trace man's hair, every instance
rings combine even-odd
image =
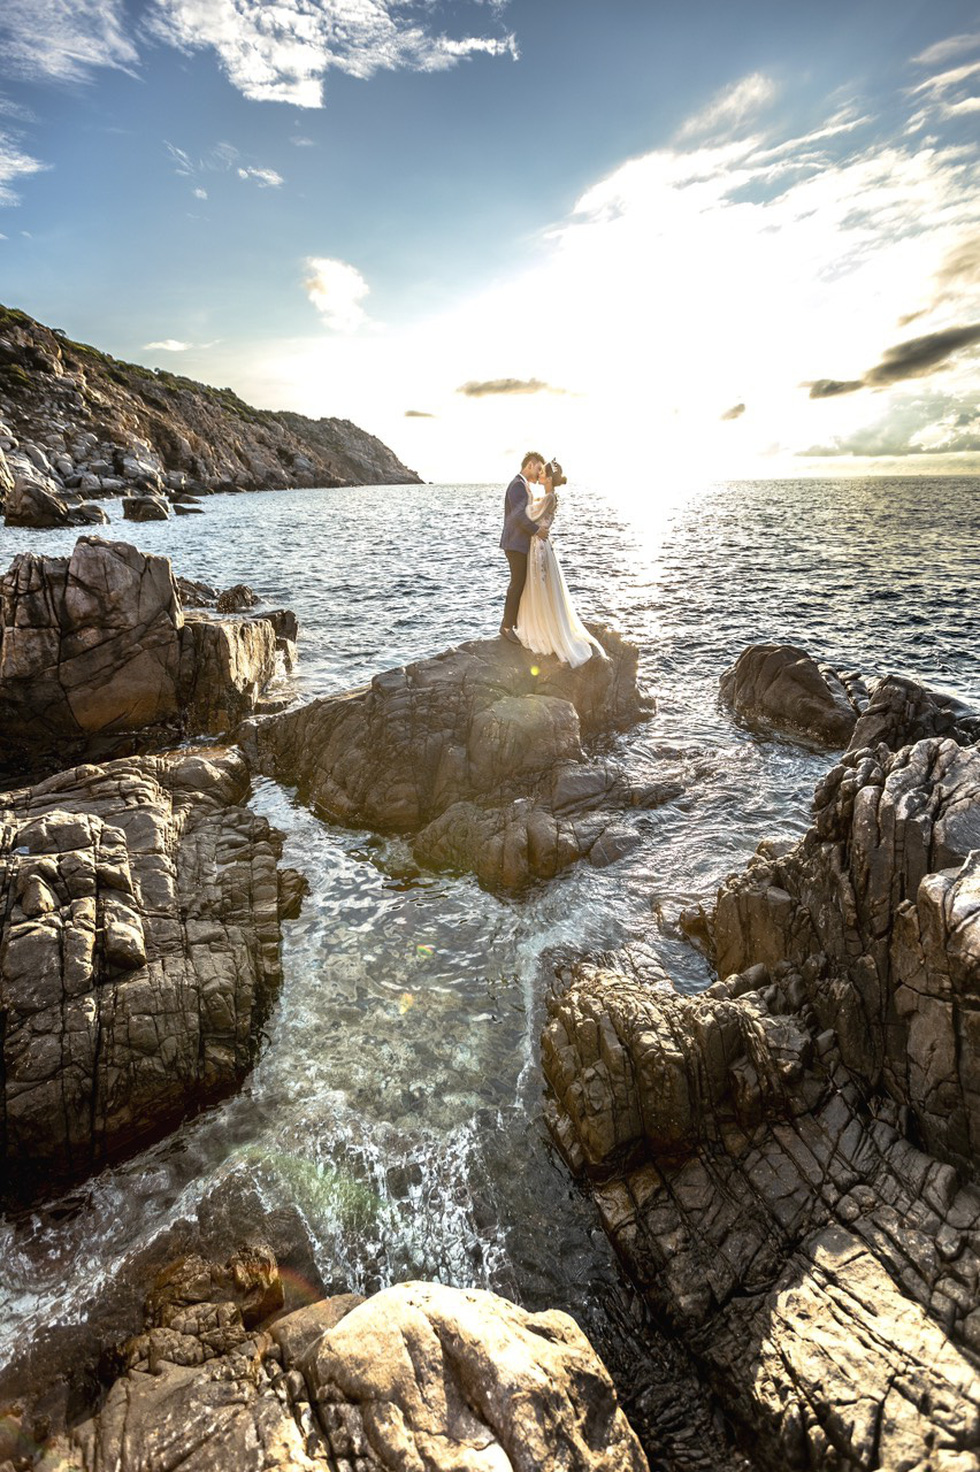
[[[539,462],[542,466],[546,463],[544,456],[537,452],[527,452],[523,458],[521,465],[522,472],[527,467],[530,462],[534,461]]]

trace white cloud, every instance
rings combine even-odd
[[[0,205],[15,205],[20,201],[16,190],[10,186],[17,180],[47,169],[49,166],[24,152],[16,141],[8,134],[0,132]]]
[[[144,350],[149,351],[183,352],[191,349],[195,344],[170,338],[164,340],[147,343],[143,345]]]
[[[778,88],[773,80],[760,73],[755,73],[722,90],[707,106],[684,123],[678,133],[678,139],[683,140],[732,130],[755,116],[776,97]]]
[[[202,201],[208,199],[208,193],[204,188],[198,187],[192,191],[194,197]]]
[[[928,65],[940,64],[956,56],[962,55],[980,47],[980,31],[950,37],[936,43],[912,59],[915,64]]]
[[[326,325],[344,333],[354,332],[369,321],[361,303],[371,290],[361,273],[353,266],[340,260],[328,258],[309,258],[306,263],[309,274],[304,283],[308,296],[321,315]]]
[[[252,180],[261,188],[280,187],[284,181],[283,177],[273,170],[253,167],[239,167],[237,171],[238,177],[243,180]]]
[[[404,18],[405,0],[155,0],[149,24],[156,35],[185,50],[214,48],[232,84],[250,100],[287,102],[300,107],[321,106],[323,79],[332,68],[360,78],[368,78],[380,70],[440,71],[476,54],[518,56],[514,36],[499,38],[471,37],[457,40],[430,32]]]
[[[123,0],[4,0],[0,12],[0,35],[3,39],[3,58],[5,69],[13,74],[29,78],[71,82],[88,80],[94,68],[111,67],[131,71],[137,67],[139,59],[135,46],[125,31],[125,12]]]

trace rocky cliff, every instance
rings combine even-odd
[[[416,473],[404,466],[383,443],[348,421],[324,418],[315,421],[294,413],[258,410],[243,402],[230,388],[218,389],[166,372],[119,361],[93,347],[73,341],[16,310],[0,306],[0,498],[8,501],[19,479],[40,482],[50,493],[71,492],[84,496],[115,495],[132,489],[180,494],[234,489],[267,490],[289,487],[420,482]]]

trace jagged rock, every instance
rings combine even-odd
[[[254,607],[259,601],[253,590],[247,584],[238,584],[218,595],[217,606],[218,613],[231,613],[245,610]]]
[[[108,524],[110,519],[108,515],[103,508],[91,502],[82,502],[75,509],[75,514],[80,524]]]
[[[70,449],[74,472],[99,475],[104,492],[130,491],[140,483],[155,492],[170,486],[194,491],[275,489],[296,486],[420,483],[417,474],[405,467],[383,443],[348,421],[253,409],[229,389],[218,389],[163,371],[154,371],[119,361],[87,345],[71,341],[16,310],[0,307],[0,412],[26,452],[28,444],[55,469],[43,446],[56,428],[59,449]]]
[[[122,510],[124,519],[140,522],[169,519],[171,514],[169,505],[163,498],[153,495],[125,496],[122,501]]]
[[[806,999],[814,994],[814,972],[759,967],[686,999],[610,972],[580,966],[568,991],[552,1000],[542,1046],[552,1131],[571,1167],[588,1176],[607,1231],[655,1314],[666,1315],[703,1367],[751,1449],[755,1464],[772,1472],[830,1467],[846,1472],[902,1467],[977,1469],[980,1444],[980,1312],[980,1197],[958,1186],[955,1171],[915,1149],[897,1129],[901,1112],[845,1067],[835,1034]]]
[[[7,1179],[49,1186],[51,1170],[76,1176],[173,1128],[184,1114],[234,1089],[252,1063],[262,1022],[281,981],[277,864],[282,838],[243,805],[249,790],[248,772],[238,752],[209,747],[208,751],[126,759],[64,772],[35,786],[0,794],[0,984],[3,1018],[3,1150]]]
[[[818,665],[804,650],[788,645],[761,644],[747,647],[720,679],[720,696],[746,721],[800,734],[809,740],[830,746],[846,746],[853,730],[863,689],[854,676],[843,677],[826,665]]]
[[[333,820],[416,837],[415,852],[420,862],[474,869],[491,888],[515,888],[532,878],[549,876],[592,849],[612,820],[607,808],[663,800],[664,790],[636,790],[608,763],[588,763],[581,748],[581,738],[631,724],[645,712],[636,684],[636,651],[611,631],[597,631],[610,657],[594,658],[575,670],[496,639],[467,643],[434,658],[376,676],[365,689],[319,700],[300,709],[247,723],[238,736],[256,769],[296,785],[317,810]]]
[[[216,606],[219,595],[219,589],[201,581],[190,580],[178,575],[176,581],[181,604],[184,609],[193,608],[212,608]]]
[[[797,846],[781,857],[758,858],[720,889],[713,926],[719,974],[725,975],[755,963],[804,965],[813,956],[824,957],[831,976],[810,998],[827,1027],[836,1027],[845,1061],[874,1087],[884,1086],[896,1101],[912,1110],[921,1139],[935,1152],[973,1168],[980,1155],[980,1038],[976,1000],[980,985],[980,748],[931,737],[891,754],[885,747],[848,753],[816,789],[813,825]]]
[[[37,1467],[43,1472],[72,1467],[91,1472],[110,1466],[124,1472],[238,1472],[251,1467],[277,1472],[322,1468],[326,1472],[421,1469],[431,1472],[534,1472],[561,1467],[566,1472],[646,1472],[647,1461],[619,1405],[608,1373],[573,1320],[558,1311],[531,1314],[490,1293],[410,1281],[366,1299],[347,1294],[302,1308],[255,1333],[239,1305],[244,1286],[268,1293],[270,1252],[261,1248],[239,1253],[222,1274],[197,1258],[179,1266],[189,1288],[150,1308],[147,1331],[123,1349],[126,1369],[94,1416],[48,1446]]]
[[[145,555],[129,544],[81,536],[69,558],[46,558],[34,553],[20,554],[0,581],[0,762],[33,764],[111,754],[128,733],[141,733],[141,739],[156,740],[188,731],[216,734],[232,727],[253,709],[259,694],[275,672],[277,645],[294,658],[295,618],[281,611],[262,617],[213,620],[204,613],[183,615],[168,558]]]
[[[18,473],[15,478],[13,486],[6,494],[4,516],[5,523],[10,526],[29,527],[43,529],[61,526],[72,526],[85,524],[93,519],[88,510],[68,503],[64,498],[45,486]]]
[[[905,677],[887,676],[871,684],[869,703],[857,721],[849,745],[849,750],[872,749],[883,743],[893,751],[926,737],[948,736],[964,745],[980,741],[980,715],[972,711],[956,698],[928,689]]]

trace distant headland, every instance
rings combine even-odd
[[[289,487],[422,483],[381,441],[345,419],[313,419],[287,411],[256,410],[228,388],[217,389],[174,374],[124,362],[41,324],[22,311],[0,306],[0,491],[10,521],[20,520],[15,507],[26,498],[33,507],[39,491],[66,501],[70,510],[88,499],[121,494],[159,499],[164,515],[198,495],[235,490],[274,490]],[[38,524],[25,504],[26,524]]]

